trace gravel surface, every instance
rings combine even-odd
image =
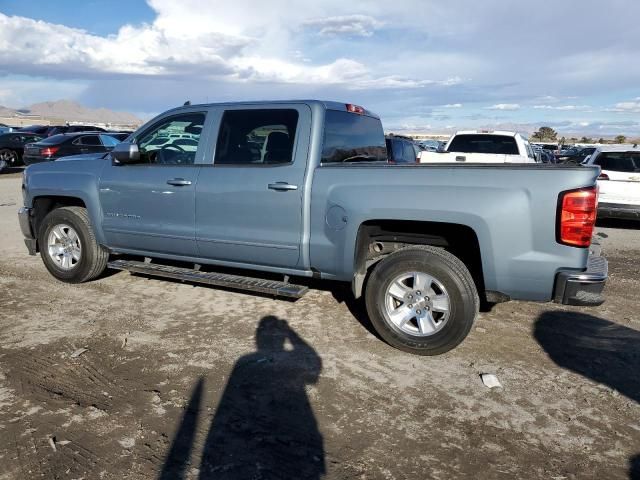
[[[66,285],[48,275],[39,257],[28,257],[15,216],[21,202],[19,172],[0,177],[0,479],[65,478],[144,479],[148,478],[283,479],[422,479],[431,478],[626,479],[640,476],[640,226],[616,221],[596,229],[611,266],[606,303],[596,309],[520,302],[502,303],[481,314],[471,335],[457,349],[439,357],[421,358],[394,350],[373,335],[360,303],[352,301],[340,286],[320,282],[301,300],[294,302],[113,272],[85,285]],[[504,388],[487,389],[479,375],[494,373]]]

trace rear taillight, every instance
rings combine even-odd
[[[59,147],[47,147],[40,150],[40,154],[43,156],[45,156],[49,157],[54,155],[59,149]]]
[[[599,180],[609,180],[609,176],[605,173],[600,173],[600,175],[596,178]]]
[[[594,225],[596,220],[597,206],[597,190],[595,186],[587,188],[563,192],[559,195],[558,212],[557,241],[563,244],[578,247],[590,247]]]

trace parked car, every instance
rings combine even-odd
[[[576,163],[580,163],[587,157],[595,152],[596,147],[573,147],[568,149],[562,150],[556,154],[556,161],[562,163],[571,162]]]
[[[435,152],[426,151],[420,153],[420,163],[452,163],[456,162],[473,163],[535,163],[536,161],[534,153],[528,141],[516,132],[478,130],[474,131],[461,131],[452,136],[443,150]]]
[[[640,149],[634,146],[618,146],[613,145],[598,147],[592,155],[585,160],[585,165],[598,165],[601,169],[601,173],[598,179],[599,192],[598,215],[605,218],[623,218],[640,220]]]
[[[421,149],[434,152],[441,150],[444,147],[445,143],[437,140],[423,140],[417,143],[423,148]]]
[[[60,134],[45,138],[35,143],[26,145],[23,160],[26,165],[48,161],[52,161],[62,157],[81,154],[102,153],[112,150],[115,145],[119,143],[117,139],[105,134],[101,134],[97,133],[70,133]]]
[[[91,132],[105,132],[107,131],[103,128],[90,125],[65,125],[61,126],[51,126],[47,132],[47,136],[51,136],[63,133]]]
[[[467,336],[478,313],[480,298],[492,301],[511,299],[557,302],[578,305],[597,305],[605,301],[602,292],[607,275],[607,261],[589,249],[595,220],[597,167],[526,164],[502,164],[471,168],[458,164],[433,166],[409,164],[388,165],[382,121],[359,105],[318,101],[277,101],[182,106],[159,115],[110,152],[111,161],[95,160],[48,162],[30,166],[23,176],[23,205],[18,215],[28,252],[39,253],[48,271],[61,282],[78,283],[96,278],[106,267],[293,298],[302,297],[309,288],[289,281],[292,276],[348,282],[356,298],[363,297],[369,318],[380,336],[396,348],[422,355],[440,354],[454,348]],[[173,143],[154,146],[153,140],[175,130],[190,134],[199,144],[193,153]],[[267,280],[256,274],[234,275],[210,271],[215,265],[270,273]],[[211,116],[220,126],[200,135]],[[118,257],[118,253],[150,258],[150,262]]]
[[[23,164],[24,145],[28,143],[40,140],[43,137],[28,133],[11,133],[0,134],[0,172],[10,167],[19,166]]]
[[[14,129],[14,127],[12,127],[3,123],[0,123],[0,134],[9,133],[13,131]]]
[[[47,136],[47,132],[51,127],[47,125],[30,125],[32,126],[27,126],[15,129],[14,131],[24,133],[30,133],[39,135],[43,137]]]
[[[536,162],[547,163],[556,163],[555,157],[551,150],[543,148],[541,145],[532,144],[531,146],[533,150],[536,157]]]
[[[388,155],[388,159],[389,163],[405,164],[418,163],[418,157],[420,150],[411,138],[409,137],[394,135],[387,135],[385,138],[385,142]]]

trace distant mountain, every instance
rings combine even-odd
[[[23,115],[27,114],[32,115],[38,115],[45,119],[56,119],[68,122],[107,123],[133,125],[141,124],[142,120],[131,113],[115,111],[104,108],[100,108],[94,109],[86,107],[76,102],[67,100],[40,102],[24,108],[14,109],[0,106],[0,116],[5,117],[10,117]]]

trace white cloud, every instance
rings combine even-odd
[[[443,108],[462,108],[463,105],[460,103],[455,103],[453,104],[447,104],[443,105]]]
[[[500,104],[496,104],[489,107],[487,107],[487,109],[492,110],[513,111],[521,109],[519,104],[511,103],[502,103]]]
[[[82,77],[115,75],[139,75],[164,77],[196,75],[200,77],[247,82],[296,83],[310,85],[342,85],[348,89],[366,89],[415,88],[433,85],[451,86],[461,82],[461,78],[453,77],[437,80],[414,78],[398,75],[378,75],[363,63],[349,58],[338,58],[322,64],[313,64],[294,51],[291,60],[270,52],[262,53],[258,47],[259,41],[234,28],[224,28],[215,22],[209,24],[184,13],[177,14],[181,21],[171,18],[169,12],[176,12],[171,3],[155,0],[150,3],[161,10],[153,24],[137,26],[125,25],[114,35],[104,37],[91,34],[83,30],[20,17],[10,17],[0,13],[0,63],[8,72],[41,75]],[[313,22],[322,29],[371,28],[380,24],[371,17],[355,15],[347,17],[331,17]]]
[[[534,105],[533,108],[536,109],[554,110],[563,111],[576,111],[587,110],[591,108],[590,106],[586,105]]]
[[[335,16],[322,18],[318,18],[304,21],[302,25],[311,28],[316,29],[320,35],[325,35],[329,36],[340,35],[367,37],[371,36],[377,28],[382,27],[383,23],[368,15],[349,15],[345,16]]]
[[[616,103],[613,108],[605,110],[611,112],[624,113],[640,113],[640,97],[636,97],[633,101],[628,101]]]

